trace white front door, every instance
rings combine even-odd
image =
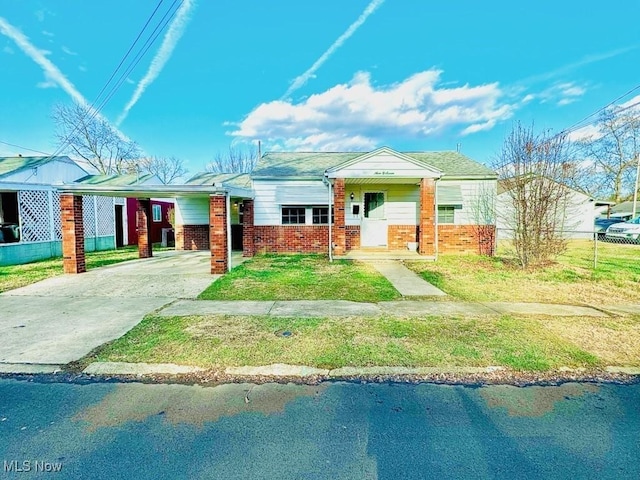
[[[387,246],[387,221],[385,213],[385,197],[384,192],[364,192],[364,204],[363,215],[361,221],[361,247],[382,247]]]

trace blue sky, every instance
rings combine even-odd
[[[459,142],[462,152],[481,162],[490,162],[515,119],[560,131],[575,123],[640,84],[640,40],[637,34],[640,3],[625,0],[568,2],[544,0],[533,2],[459,0],[455,2],[416,0],[225,0],[184,0],[170,23],[100,112],[126,136],[136,141],[148,155],[183,157],[192,173],[203,169],[217,151],[224,151],[232,143],[262,141],[264,150],[368,150],[385,145],[400,150],[454,150]],[[52,114],[53,105],[77,100],[92,103],[156,7],[160,0],[111,0],[107,2],[6,0],[0,12],[0,141],[50,153],[56,149]],[[182,1],[163,0],[142,37],[143,42],[165,12]],[[0,155],[36,154],[27,150],[0,143]],[[640,90],[619,100],[620,104],[631,103]]]

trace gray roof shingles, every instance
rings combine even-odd
[[[327,169],[336,166],[365,154],[369,152],[274,152],[263,155],[252,173],[252,177],[321,177]],[[447,176],[481,176],[494,177],[498,176],[491,169],[457,152],[449,151],[439,152],[402,152],[403,154],[441,171]]]

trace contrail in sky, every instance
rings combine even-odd
[[[124,121],[132,107],[135,105],[147,88],[158,76],[171,56],[189,21],[189,13],[195,5],[195,0],[184,0],[163,39],[161,46],[151,62],[146,74],[139,82],[131,98],[117,119],[116,124],[119,125]]]
[[[34,46],[22,32],[7,22],[4,18],[0,17],[0,32],[15,42],[18,47],[37,64],[41,67],[44,72],[47,79],[53,81],[69,94],[76,103],[88,108],[89,104],[85,98],[56,66],[46,57],[45,53]]]
[[[321,55],[311,67],[302,74],[294,79],[292,83],[281,99],[282,100],[287,98],[295,91],[302,87],[313,75],[335,52],[339,48],[348,40],[367,19],[372,14],[383,4],[385,0],[372,0],[355,22],[353,22],[343,34]]]
[[[13,40],[18,47],[30,58],[41,67],[47,79],[53,82],[59,86],[78,104],[84,107],[98,118],[108,123],[108,120],[94,109],[86,99],[57,67],[46,56],[45,52],[35,47],[23,33],[12,25],[4,18],[0,16],[0,33]],[[129,140],[126,135],[114,127],[114,130],[122,139]]]

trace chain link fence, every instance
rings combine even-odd
[[[565,247],[557,257],[559,261],[569,263],[582,268],[595,270],[600,269],[611,269],[629,262],[640,263],[640,225],[626,224],[622,225],[613,225],[603,230],[592,231],[578,230],[567,230],[555,233],[562,240]],[[516,249],[513,243],[514,230],[499,228],[497,232],[497,255],[508,258],[512,257],[514,261],[517,261]]]

